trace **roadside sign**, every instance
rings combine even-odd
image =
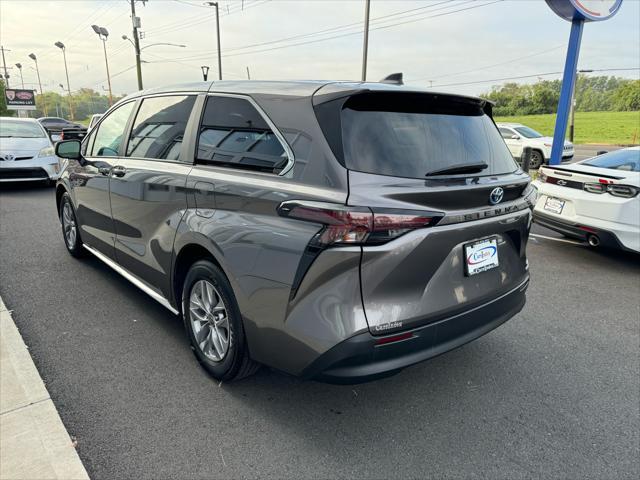
[[[622,0],[547,0],[547,3],[553,11],[565,20],[572,21],[576,19],[587,21],[601,21],[609,18],[616,14],[622,4]]]
[[[8,110],[36,110],[35,95],[35,90],[17,89],[5,89],[5,99]]]
[[[556,122],[553,139],[551,156],[549,164],[554,165],[560,164],[563,150],[571,102],[573,95],[576,80],[578,59],[579,55],[584,24],[586,22],[595,22],[609,19],[619,11],[623,0],[545,0],[549,7],[562,18],[571,22],[571,28],[569,42],[556,118]]]

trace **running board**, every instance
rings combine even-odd
[[[122,276],[145,293],[155,300],[174,314],[178,316],[179,312],[174,308],[173,308],[167,299],[116,263],[108,257],[87,244],[83,244],[83,247],[104,263]]]

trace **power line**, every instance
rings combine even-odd
[[[363,30],[352,32],[344,33],[324,38],[316,39],[285,45],[245,52],[231,53],[223,54],[222,57],[227,57],[245,55],[265,52],[280,49],[321,42],[339,38],[362,34]],[[434,15],[425,16],[415,19],[407,20],[400,22],[375,27],[370,29],[370,31],[391,28],[395,26],[443,16],[486,6],[504,1],[505,0],[493,0],[493,1],[456,10],[449,11]],[[210,56],[202,54],[193,56],[183,57],[176,58],[182,60],[192,59],[192,60],[208,58]],[[250,47],[240,47],[225,49],[227,52],[249,48]],[[470,0],[465,3],[475,3],[475,0]],[[258,46],[262,44],[254,44],[254,46]],[[463,5],[459,3],[457,6]],[[264,42],[267,43],[274,43],[272,42]]]
[[[550,72],[527,75],[508,77],[468,82],[463,82],[444,84],[436,84],[432,88],[441,87],[460,86],[494,82],[510,80],[514,80],[555,75],[563,74],[563,71],[557,71],[555,72]],[[583,70],[587,70],[590,72],[598,72],[623,71],[640,70],[640,67],[632,67],[630,68],[617,68],[595,69],[580,69]]]
[[[297,39],[321,35],[342,30],[348,30],[356,27],[361,28],[363,22],[356,22],[348,24],[342,25],[330,28],[308,33],[296,35],[275,40],[246,45],[241,47],[224,48],[226,52],[230,52],[255,47],[275,44]],[[428,9],[443,4],[450,3],[455,0],[447,0],[438,3],[403,11],[377,17],[371,19],[370,23],[376,23],[374,22],[384,23],[386,18],[397,16],[418,10]],[[465,0],[467,1],[457,5],[459,6],[465,3],[470,3],[475,0]],[[204,50],[201,52],[216,52],[213,50]],[[421,14],[414,14],[407,17],[415,16]],[[361,31],[353,32],[354,34],[361,33]],[[382,22],[378,21],[383,20]]]
[[[429,77],[425,77],[411,80],[409,81],[433,80],[470,73],[476,72],[476,71],[488,69],[508,64],[536,56],[565,47],[563,45],[559,45],[548,49],[531,54],[515,58],[502,62],[490,65],[488,65],[469,70],[461,71],[453,73],[448,74]]]
[[[157,35],[170,33],[202,24],[207,22],[211,19],[215,17],[215,13],[208,15],[197,15],[198,20],[193,21],[186,19],[180,21],[172,22],[168,24],[145,31],[145,36],[157,36]],[[221,17],[226,16],[243,11],[241,6],[235,5],[233,10],[226,11],[222,10],[220,14]],[[245,11],[249,8],[261,5],[271,0],[263,0],[261,1],[257,1],[244,8]],[[211,8],[203,6],[203,8]],[[188,5],[197,6],[190,4]]]

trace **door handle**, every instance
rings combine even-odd
[[[123,177],[126,173],[126,168],[123,166],[117,165],[112,167],[111,172],[112,175],[118,177]]]
[[[110,173],[111,169],[111,167],[99,167],[98,169],[99,173],[103,175],[107,175]]]

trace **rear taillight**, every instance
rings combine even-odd
[[[584,190],[591,193],[596,193],[600,194],[607,193],[617,197],[628,198],[634,198],[640,191],[639,189],[633,186],[608,183],[603,183],[601,180],[601,183],[588,183],[584,184]]]
[[[307,221],[324,225],[323,229],[317,234],[315,241],[325,246],[336,244],[381,244],[396,238],[412,230],[423,228],[433,225],[442,217],[442,213],[385,209],[373,209],[366,207],[349,207],[337,204],[308,201],[288,201],[282,203],[278,208],[279,215],[290,218]]]
[[[635,197],[639,193],[639,189],[633,186],[612,184],[607,185],[607,190],[610,194],[618,197],[629,198]]]
[[[605,193],[607,189],[606,185],[598,183],[585,183],[583,187],[585,191],[592,193],[596,193],[600,194]]]

